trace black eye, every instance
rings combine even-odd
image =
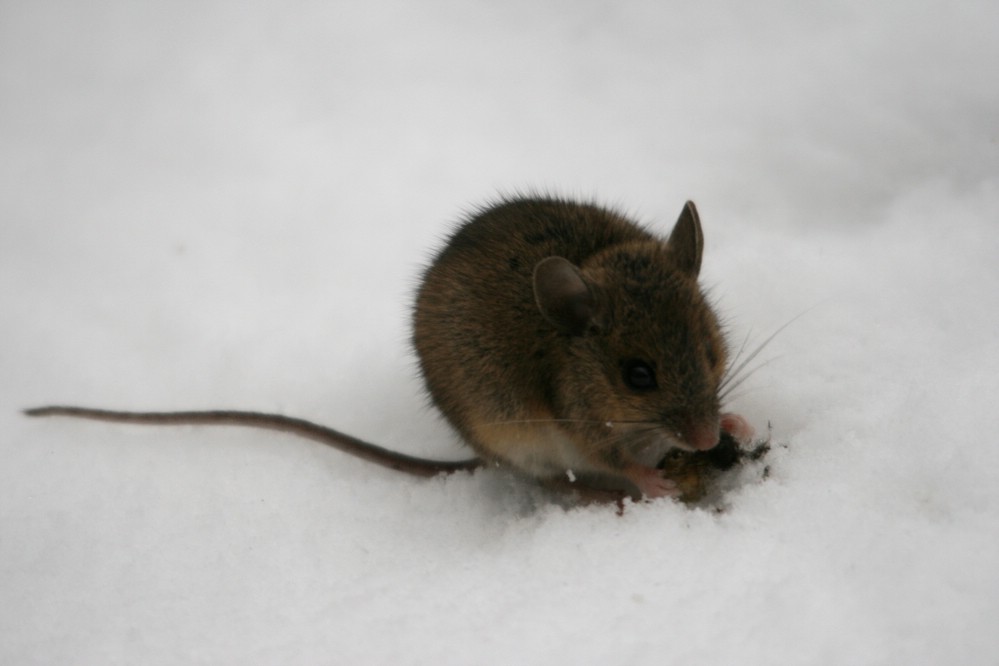
[[[622,364],[623,378],[626,385],[630,388],[639,391],[647,391],[657,388],[655,373],[652,367],[645,361],[635,359],[626,361]]]

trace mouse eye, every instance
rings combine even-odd
[[[656,379],[654,369],[646,362],[641,360],[633,359],[625,361],[622,365],[623,378],[626,385],[630,388],[637,391],[646,391],[654,389],[657,387]]]

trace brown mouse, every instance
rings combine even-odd
[[[414,317],[414,343],[432,400],[483,460],[499,462],[541,479],[570,475],[590,485],[635,491],[650,497],[676,494],[676,485],[656,468],[672,447],[693,451],[712,449],[719,441],[722,429],[746,441],[752,432],[742,417],[721,414],[719,394],[726,367],[727,349],[717,317],[697,284],[704,239],[695,205],[687,202],[667,241],[663,240],[616,213],[598,206],[554,199],[525,198],[505,201],[480,212],[456,231],[425,274],[417,298]]]
[[[753,429],[739,416],[721,413],[719,397],[726,374],[727,348],[717,317],[697,284],[704,238],[694,203],[688,201],[666,241],[614,212],[594,205],[549,198],[515,198],[481,210],[457,229],[425,274],[415,302],[413,340],[427,388],[434,403],[479,457],[468,461],[438,462],[396,453],[317,424],[286,416],[241,411],[127,412],[57,406],[26,410],[32,416],[63,415],[131,423],[241,425],[287,431],[317,440],[384,466],[422,476],[473,469],[485,463],[507,466],[554,486],[564,486],[650,497],[681,495],[678,485],[662,471],[670,449],[697,453],[715,448],[724,432],[747,444]]]

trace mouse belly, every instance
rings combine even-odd
[[[519,422],[511,423],[488,424],[474,429],[474,444],[485,457],[499,460],[534,477],[541,478],[564,475],[568,472],[583,473],[593,471],[593,464],[582,455],[577,444],[554,423]]]
[[[629,462],[619,468],[610,466],[604,461],[585,455],[583,448],[554,423],[534,422],[496,423],[474,429],[474,445],[484,457],[502,462],[533,477],[542,479],[568,476],[572,481],[578,477],[585,486],[595,481],[596,487],[621,489],[631,493],[629,486],[637,489],[640,495],[650,498],[679,496],[679,490],[674,482],[663,477],[662,472],[651,465]]]

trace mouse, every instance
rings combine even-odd
[[[482,206],[458,225],[423,273],[412,312],[412,342],[429,399],[476,456],[467,460],[439,461],[407,456],[303,419],[276,414],[235,410],[136,412],[56,405],[24,410],[28,416],[64,416],[150,425],[238,425],[282,431],[313,439],[377,464],[413,475],[431,476],[492,466],[504,467],[550,487],[575,490],[592,498],[681,498],[683,491],[670,472],[679,456],[697,456],[716,448],[724,440],[748,445],[754,433],[746,418],[722,410],[721,400],[733,374],[728,366],[729,350],[718,316],[698,282],[705,240],[695,203],[687,201],[668,236],[660,236],[620,213],[595,203],[543,196],[517,196]]]
[[[592,203],[530,197],[502,201],[479,212],[456,230],[424,274],[414,307],[413,342],[432,402],[483,460],[513,468],[541,480],[568,475],[589,486],[618,489],[652,498],[677,495],[676,484],[657,467],[669,450],[706,451],[718,445],[723,431],[748,442],[753,430],[742,416],[721,412],[720,398],[729,352],[718,317],[698,283],[705,240],[695,203],[687,201],[667,238],[661,238],[616,211]]]

